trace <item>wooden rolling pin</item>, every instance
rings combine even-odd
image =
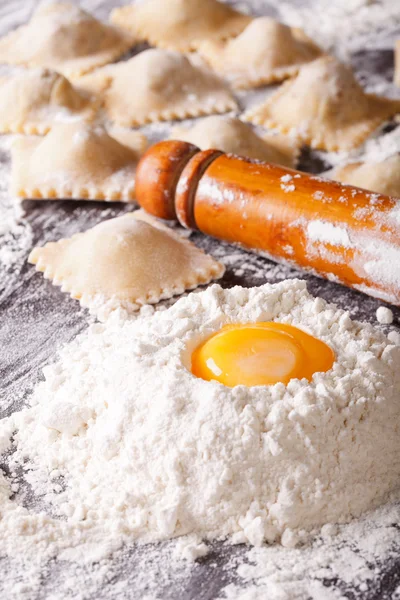
[[[136,193],[139,204],[149,213],[163,219],[177,219],[184,226],[257,252],[275,261],[287,263],[396,305],[400,305],[400,200],[275,165],[226,154],[216,150],[203,151],[191,144],[179,141],[166,141],[154,145],[143,156],[138,166],[136,178]]]

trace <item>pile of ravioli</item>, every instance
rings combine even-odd
[[[135,203],[135,167],[149,143],[140,127],[150,124],[197,118],[194,124],[173,127],[170,137],[191,142],[203,149],[209,148],[294,167],[302,144],[321,150],[350,152],[360,147],[377,128],[400,112],[400,101],[365,93],[349,66],[322,51],[302,30],[284,25],[269,17],[252,18],[217,0],[145,0],[113,10],[107,24],[70,3],[41,4],[29,22],[0,39],[0,63],[16,66],[11,73],[0,78],[0,133],[17,134],[12,147],[11,192],[21,198],[52,200],[61,199],[113,201]],[[90,308],[106,305],[131,309],[166,298],[223,276],[224,267],[185,239],[150,218],[130,213],[103,223],[86,232],[33,250],[29,259],[44,276]],[[345,183],[359,184],[374,191],[400,196],[400,157],[395,154],[373,167],[360,161],[342,165],[329,176]],[[265,99],[240,115],[237,91],[265,87]],[[400,45],[396,45],[396,83],[400,82]],[[138,52],[140,43],[145,42],[152,47]],[[283,83],[271,94],[267,86]]]

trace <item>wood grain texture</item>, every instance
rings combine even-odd
[[[175,200],[176,187],[180,176],[187,163],[199,150],[196,146],[189,144],[184,144],[178,141],[169,141],[164,143],[156,143],[144,154],[137,167],[135,184],[136,196],[140,198],[140,204],[148,213],[161,219],[170,220],[176,219]]]
[[[395,305],[400,305],[400,284],[395,281],[376,280],[370,275],[366,266],[373,258],[369,246],[381,248],[390,244],[391,250],[400,254],[400,227],[389,215],[397,206],[396,199],[300,172],[281,166],[209,150],[199,152],[186,142],[169,141],[156,144],[145,153],[138,166],[137,199],[140,205],[156,217],[173,220],[177,216],[182,225],[224,241],[237,244],[249,250],[263,253],[277,261],[283,261],[301,269],[356,289],[362,289],[377,299],[388,300]],[[328,228],[329,236],[318,241],[317,247],[310,243],[308,229],[311,224],[318,229]],[[382,271],[391,271],[391,253],[383,253],[380,257]],[[334,237],[339,233],[343,239],[338,242]]]
[[[22,407],[35,383],[41,378],[41,366],[54,359],[57,349],[87,327],[91,319],[79,304],[46,281],[26,263],[27,253],[11,265],[0,265],[0,408],[2,417]],[[310,292],[349,310],[353,317],[376,324],[375,311],[381,303],[362,294],[310,275],[304,275],[292,268],[279,266],[264,258],[197,233],[190,236],[193,242],[226,263],[227,271],[221,283],[225,288],[235,285],[253,286],[300,276],[307,280]],[[25,214],[22,226],[32,231],[32,245],[41,245],[50,240],[55,240],[86,229],[105,219],[122,214],[131,209],[121,204],[94,203],[66,201],[52,202],[28,201],[23,203]],[[245,556],[245,548],[214,544],[211,552],[179,580],[167,580],[164,573],[165,565],[159,565],[158,597],[164,600],[215,600],[225,586],[236,578],[234,560]],[[145,548],[127,548],[123,556],[113,563],[111,572],[91,591],[72,589],[66,598],[77,598],[79,593],[87,600],[108,600],[118,598],[126,600],[140,600],[142,596],[136,583],[144,564]],[[391,600],[400,583],[400,557],[394,555],[369,583],[368,590],[361,591],[347,582],[334,579],[327,574],[323,581],[329,592],[353,600]],[[0,0],[0,35],[27,20],[32,10],[37,4],[36,0]],[[378,48],[366,51],[354,59],[367,74],[387,79],[391,77],[393,63],[391,54]],[[53,561],[42,576],[40,592],[34,595],[34,600],[44,600],[54,596],[70,574],[65,563]],[[80,4],[105,19],[111,8],[123,3],[112,0],[86,0]],[[321,171],[324,163],[314,154],[304,150],[300,167],[313,172]],[[7,190],[7,170],[2,168],[5,174],[0,180],[0,208],[12,202]],[[169,135],[169,125],[146,129],[153,141]],[[8,141],[1,139],[0,144],[0,167],[9,165]],[[258,11],[274,15],[273,0],[262,8],[259,0],[255,3]],[[129,581],[129,592],[118,596],[118,584]],[[244,108],[254,97],[251,93],[240,100]],[[395,327],[399,326],[400,310],[395,310]],[[20,574],[16,584],[21,582],[25,574]],[[21,239],[15,234],[15,243]],[[316,575],[309,573],[311,579]]]

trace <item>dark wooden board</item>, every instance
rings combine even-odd
[[[35,384],[39,380],[42,366],[54,358],[57,349],[74,338],[76,334],[86,328],[90,319],[87,312],[76,302],[46,281],[23,260],[0,271],[0,380],[1,416],[6,416],[23,405]],[[265,282],[274,282],[290,277],[301,277],[307,279],[310,292],[349,310],[353,318],[376,324],[376,310],[381,303],[362,294],[289,268],[277,266],[266,259],[208,238],[195,232],[191,237],[192,241],[213,255],[227,262],[227,271],[220,284],[226,287],[236,285],[257,286]],[[133,209],[124,205],[68,201],[52,202],[26,201],[24,205],[25,219],[33,234],[32,244],[41,245],[46,241],[63,237],[88,228],[100,221]],[[226,567],[232,556],[241,556],[246,551],[241,547],[228,548],[220,544],[215,544],[211,553],[195,565],[189,575],[179,582],[179,586],[172,583],[160,586],[160,597],[165,599],[212,600],[233,576]],[[373,600],[389,599],[400,582],[400,557],[389,562],[369,585],[369,591],[360,592],[339,581],[326,580],[326,587],[336,586],[346,598]],[[363,72],[381,73],[383,78],[391,77],[393,66],[393,55],[386,50],[367,50],[354,58]],[[95,595],[83,597],[99,600],[111,597],[111,591],[122,571],[135,569],[140,548],[126,553],[114,570],[115,576],[96,591]],[[3,15],[7,15],[6,30],[10,24],[23,21],[36,2],[3,2],[0,6]],[[35,598],[46,598],[55,585],[62,566],[55,564],[43,579],[42,590]],[[321,171],[325,165],[311,153],[304,150],[299,168],[315,172]],[[388,330],[400,324],[400,309],[394,309],[395,325],[383,329]],[[99,2],[100,14],[111,7],[114,2]],[[133,587],[126,598],[139,598]],[[9,161],[8,153],[3,149],[0,160]]]

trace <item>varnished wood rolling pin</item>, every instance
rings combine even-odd
[[[177,141],[166,141],[153,145],[142,158],[138,166],[136,178],[136,191],[138,202],[148,212],[162,219],[177,219],[184,226],[263,254],[276,261],[283,261],[333,281],[341,283],[396,305],[400,305],[400,200],[338,183],[276,165],[225,154],[216,150],[202,151],[189,143]]]

